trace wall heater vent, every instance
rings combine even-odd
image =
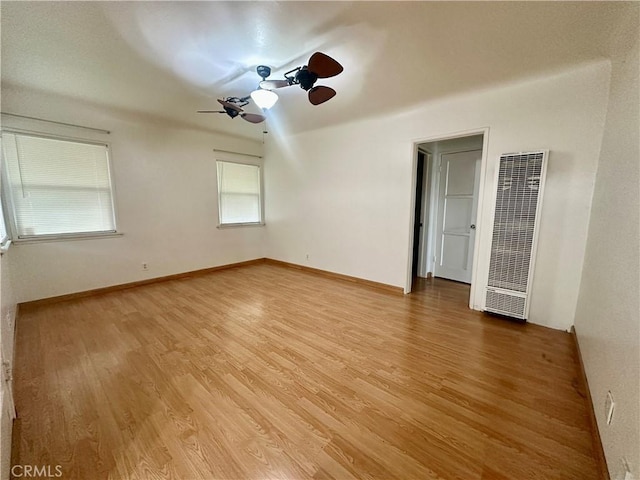
[[[536,151],[526,153],[504,154],[500,157],[498,172],[496,200],[488,283],[484,310],[521,319],[527,319],[530,299],[530,286],[532,279],[537,239],[539,215],[541,207],[548,151]]]

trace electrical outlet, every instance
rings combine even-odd
[[[607,394],[605,402],[605,416],[607,425],[610,425],[612,421],[615,407],[615,404],[611,391],[608,391]]]
[[[146,271],[148,270],[148,263],[144,262],[142,264],[142,269]]]

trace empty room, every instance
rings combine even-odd
[[[0,296],[1,396],[0,478],[240,480],[249,479],[640,480],[640,2],[213,1],[75,2],[0,1],[1,32]]]

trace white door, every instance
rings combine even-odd
[[[440,154],[440,175],[438,209],[436,257],[434,276],[440,277],[470,284],[475,238],[475,228],[479,182],[479,175],[482,154],[481,150]]]

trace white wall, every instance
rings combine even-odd
[[[640,157],[639,138],[640,122],[638,108],[640,103],[638,30],[640,6],[636,5],[636,16],[629,16],[629,30],[619,32],[619,43],[616,50],[624,53],[613,60],[613,65],[610,97],[595,188],[582,281],[575,323],[600,433],[612,479],[623,478],[621,457],[627,457],[635,479],[640,478],[640,254]],[[613,393],[616,407],[611,425],[606,425],[604,404],[608,389]]]
[[[0,257],[0,355],[2,362],[0,380],[1,409],[0,414],[0,480],[9,479],[13,417],[13,405],[12,390],[13,382],[11,378],[5,378],[5,373],[8,369],[12,377],[14,354],[14,338],[16,310],[16,302],[10,278],[8,259],[10,251]],[[6,367],[5,362],[9,363]]]
[[[551,152],[541,224],[536,274],[532,290],[531,322],[567,330],[573,322],[583,261],[589,212],[606,108],[610,63],[601,61],[546,77],[468,94],[418,106],[412,111],[280,138],[267,145],[265,179],[267,202],[266,231],[269,257],[402,287],[406,286],[410,261],[409,249],[413,210],[414,142],[489,127],[484,207],[479,213],[477,233],[480,237],[475,307],[482,307],[490,253],[492,206],[495,195],[495,169],[500,153],[548,148]]]
[[[3,88],[3,111],[111,130],[106,140],[110,142],[114,175],[119,229],[125,234],[120,237],[24,244],[11,246],[11,260],[17,300],[21,302],[253,259],[263,257],[263,229],[259,227],[217,229],[217,205],[214,148],[261,155],[262,144],[249,140],[189,129],[136,116],[127,112],[107,110],[102,107],[40,93]],[[96,137],[94,133],[40,123],[33,128],[52,130],[56,133]],[[149,271],[142,271],[141,262],[149,263]],[[18,121],[4,117],[3,123]]]

